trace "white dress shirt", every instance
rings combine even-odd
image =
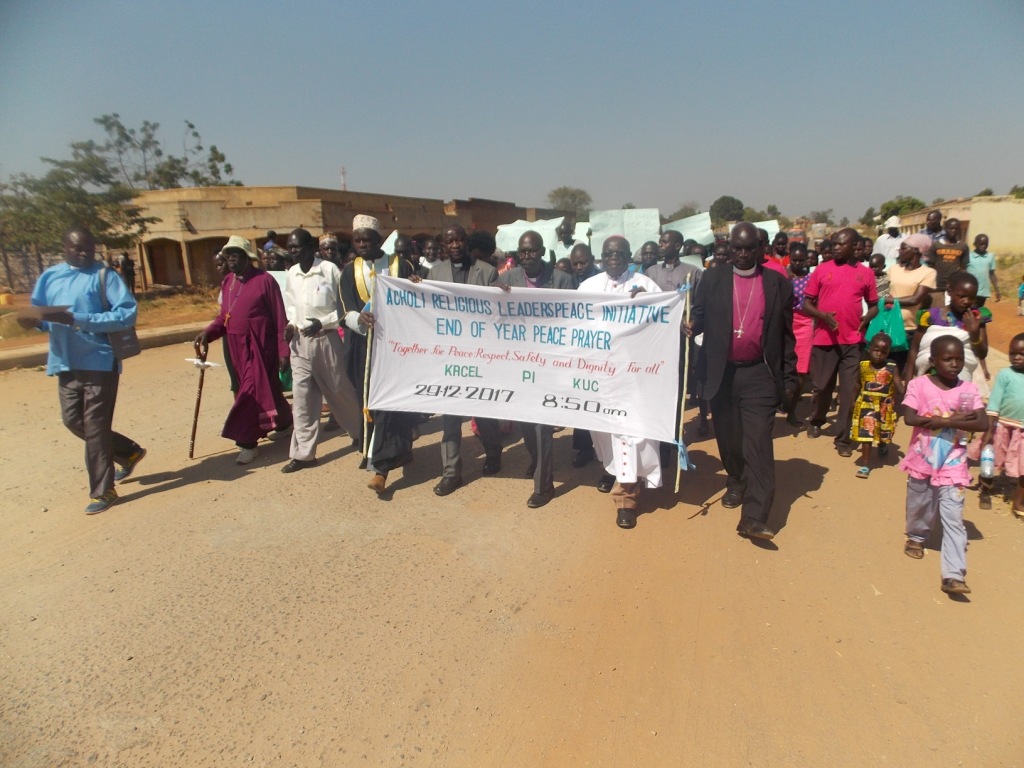
[[[342,311],[341,292],[340,294],[341,272],[336,265],[331,262],[315,257],[309,272],[303,272],[298,263],[288,269],[286,286],[283,295],[288,323],[298,330],[307,327],[312,320],[319,320],[323,330],[338,329]]]

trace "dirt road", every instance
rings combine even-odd
[[[223,370],[209,374],[195,462],[185,458],[196,380],[184,345],[148,351],[126,365],[115,426],[149,448],[149,456],[121,488],[123,503],[87,518],[82,449],[59,423],[55,382],[36,370],[0,373],[6,408],[0,469],[4,526],[0,554],[0,764],[6,766],[650,766],[1018,766],[1024,763],[1024,665],[1021,660],[1024,529],[1002,501],[987,513],[968,497],[970,599],[956,602],[941,593],[935,542],[922,562],[902,555],[903,475],[892,465],[861,481],[825,440],[792,435],[780,420],[776,445],[780,479],[775,542],[761,547],[735,536],[736,512],[720,507],[723,478],[712,438],[688,440],[699,471],[687,475],[677,500],[668,490],[648,495],[636,530],[617,530],[610,501],[593,488],[598,468],[572,469],[568,431],[556,434],[556,500],[542,510],[528,510],[527,456],[521,441],[507,448],[501,476],[481,478],[479,442],[469,437],[466,486],[443,500],[430,493],[440,467],[437,420],[430,422],[387,501],[373,496],[346,438],[335,433],[320,446],[321,467],[284,477],[287,446],[267,443],[256,464],[240,468],[219,429],[230,400]]]

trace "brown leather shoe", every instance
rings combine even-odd
[[[948,594],[968,594],[972,592],[968,585],[963,581],[950,578],[942,579],[941,587],[942,591]]]
[[[372,490],[379,496],[385,492],[386,480],[386,476],[379,474],[375,474],[374,476],[368,484],[368,487]]]

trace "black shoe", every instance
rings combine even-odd
[[[364,456],[361,460],[358,466],[358,469],[363,470],[367,469],[368,465],[368,458]]]
[[[723,507],[731,509],[740,507],[743,500],[743,496],[742,492],[729,490],[723,495],[722,502]]]
[[[554,498],[555,492],[554,488],[552,487],[540,493],[533,493],[527,501],[527,508],[541,508]]]
[[[330,432],[338,430],[340,426],[332,413],[330,413],[325,423],[323,424],[322,429],[326,432]]]
[[[577,451],[571,463],[574,468],[581,468],[587,465],[594,460],[595,455],[593,450],[580,450],[582,451]]]
[[[527,478],[533,478],[536,470],[536,464],[531,464],[526,468],[524,475]]]
[[[699,424],[697,432],[699,436],[706,436],[710,433],[709,425],[707,420],[701,420]]]
[[[490,476],[498,474],[501,469],[501,459],[500,458],[486,458],[481,471],[483,475]]]
[[[316,466],[318,462],[315,458],[310,460],[303,460],[293,459],[281,468],[282,473],[293,473],[308,468]]]
[[[619,528],[626,529],[633,529],[636,525],[636,514],[634,510],[624,509],[619,509],[618,511],[616,523]]]
[[[813,424],[809,424],[807,430],[807,434],[809,438],[819,438],[821,435],[821,429],[820,425]]]
[[[607,473],[602,475],[597,484],[597,491],[604,493],[610,493],[614,486],[616,481],[615,476]]]
[[[744,538],[751,538],[763,540],[771,540],[776,533],[762,523],[743,518],[737,527],[737,533]]]
[[[461,478],[444,476],[433,489],[434,494],[438,496],[446,496],[450,494],[460,487],[462,483]]]

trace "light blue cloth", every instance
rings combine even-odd
[[[49,333],[48,375],[74,370],[107,371],[120,371],[120,362],[115,358],[106,333],[134,327],[137,315],[137,303],[118,274],[112,269],[106,269],[106,295],[110,308],[107,312],[102,309],[99,287],[99,278],[103,264],[96,262],[82,270],[62,263],[46,270],[37,281],[32,293],[31,302],[32,306],[48,306],[69,307],[74,319],[73,326],[44,322],[41,327]]]
[[[991,296],[991,286],[990,273],[994,271],[996,266],[995,257],[991,251],[984,254],[980,254],[972,250],[969,257],[969,261],[967,267],[967,271],[976,277],[978,281],[977,297],[987,297]]]

